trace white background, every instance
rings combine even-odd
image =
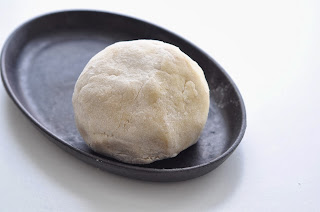
[[[55,10],[83,8],[104,10],[136,17],[161,26],[180,35],[198,46],[218,61],[226,70],[237,84],[246,104],[248,123],[247,131],[240,145],[227,161],[214,171],[202,177],[188,181],[176,183],[152,183],[133,180],[100,171],[78,160],[47,140],[38,130],[34,128],[11,101],[1,85],[0,92],[0,211],[169,211],[320,211],[320,205],[320,142],[319,138],[320,124],[320,1],[303,0],[281,1],[251,1],[247,0],[235,1],[125,1],[118,0],[108,1],[75,1],[58,0],[52,1],[0,0],[0,47],[14,29],[30,18]]]

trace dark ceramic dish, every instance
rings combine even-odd
[[[22,112],[51,140],[63,149],[84,161],[101,169],[120,175],[142,180],[155,181],[181,181],[197,177],[205,174],[219,166],[236,148],[240,142],[245,132],[246,124],[245,108],[240,94],[234,83],[222,68],[210,57],[191,43],[176,35],[164,29],[143,21],[120,15],[105,12],[89,11],[63,11],[42,16],[27,22],[15,30],[4,45],[1,57],[1,69],[2,79],[7,92]],[[89,149],[78,132],[75,125],[71,99],[75,83],[79,75],[90,58],[105,47],[117,41],[139,39],[143,38],[161,40],[176,45],[200,65],[204,71],[210,88],[211,102],[209,115],[207,123],[197,144],[180,153],[177,157],[160,161],[147,165],[130,165],[98,154]]]

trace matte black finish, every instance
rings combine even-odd
[[[56,144],[68,152],[88,163],[107,171],[124,176],[142,180],[157,181],[181,181],[197,177],[207,173],[220,165],[235,149],[240,142],[244,134],[246,126],[246,117],[244,105],[241,96],[234,83],[221,67],[210,57],[192,44],[178,36],[159,27],[136,19],[110,13],[93,11],[65,11],[45,15],[34,19],[20,26],[8,39],[3,48],[1,59],[1,71],[3,82],[9,95],[27,117]],[[198,143],[187,149],[174,158],[160,161],[147,165],[130,165],[98,154],[89,149],[82,139],[76,128],[74,118],[71,98],[76,80],[86,64],[92,56],[112,43],[123,40],[142,39],[141,38],[161,40],[176,45],[198,63],[204,71],[210,88],[211,102],[208,120],[205,128]]]

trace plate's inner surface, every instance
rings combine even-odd
[[[114,37],[110,37],[110,35],[101,35],[97,33],[91,33],[78,31],[76,32],[60,32],[53,35],[45,35],[37,37],[28,43],[23,50],[18,63],[17,74],[21,95],[24,99],[26,106],[30,112],[43,126],[62,140],[77,148],[87,152],[93,153],[87,146],[78,132],[75,125],[73,114],[72,101],[72,95],[75,83],[79,75],[90,58],[107,46],[117,41]],[[207,124],[198,143],[181,154],[176,158],[148,165],[150,167],[159,167],[163,168],[178,167],[188,167],[208,162],[220,155],[229,147],[228,140],[227,126],[222,115],[216,105],[211,103],[209,116]]]
[[[74,29],[65,27],[55,29],[53,34],[49,31],[42,33],[32,32],[26,40],[17,41],[21,48],[18,52],[12,52],[16,59],[12,62],[13,66],[8,66],[7,75],[12,88],[19,100],[29,113],[46,129],[61,140],[75,148],[101,158],[111,159],[95,153],[88,148],[77,130],[73,116],[72,97],[75,82],[90,58],[110,44],[122,40],[129,40],[141,38],[150,38],[162,40],[175,44],[175,38],[166,37],[166,33],[155,32],[154,37],[151,33],[139,34],[137,29],[134,34],[125,31],[91,29],[86,26]],[[241,113],[238,100],[233,88],[225,77],[209,59],[196,52],[189,46],[184,49],[176,43],[179,47],[197,61],[204,71],[210,88],[211,99],[209,117],[198,143],[187,149],[174,158],[160,161],[147,165],[139,165],[144,167],[163,168],[182,168],[195,166],[211,162],[230,148],[239,132],[241,124]],[[145,33],[149,30],[139,29]]]

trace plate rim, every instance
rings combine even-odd
[[[208,54],[188,40],[173,32],[162,27],[145,20],[123,14],[100,10],[84,9],[73,9],[71,10],[60,10],[44,13],[36,16],[17,26],[10,34],[3,45],[0,57],[0,69],[2,81],[6,91],[13,101],[28,119],[47,135],[66,147],[86,156],[92,160],[97,160],[97,158],[108,165],[124,168],[137,171],[161,173],[166,172],[181,172],[205,167],[222,160],[230,155],[237,147],[240,143],[245,133],[247,125],[245,104],[238,88],[227,72]],[[183,41],[187,43],[193,48],[197,49],[202,54],[208,57],[217,67],[227,79],[232,86],[239,101],[239,105],[242,115],[241,126],[239,132],[234,140],[233,144],[229,148],[216,158],[205,163],[196,165],[190,167],[176,168],[160,168],[144,167],[134,164],[129,164],[118,161],[113,161],[103,157],[92,155],[68,144],[64,141],[52,133],[44,126],[32,116],[19,100],[13,91],[7,76],[7,71],[5,67],[6,55],[9,48],[9,45],[12,41],[14,37],[19,30],[31,23],[47,16],[65,13],[80,13],[78,12],[91,13],[103,13],[115,16],[119,18],[126,18],[147,24],[165,31]]]

